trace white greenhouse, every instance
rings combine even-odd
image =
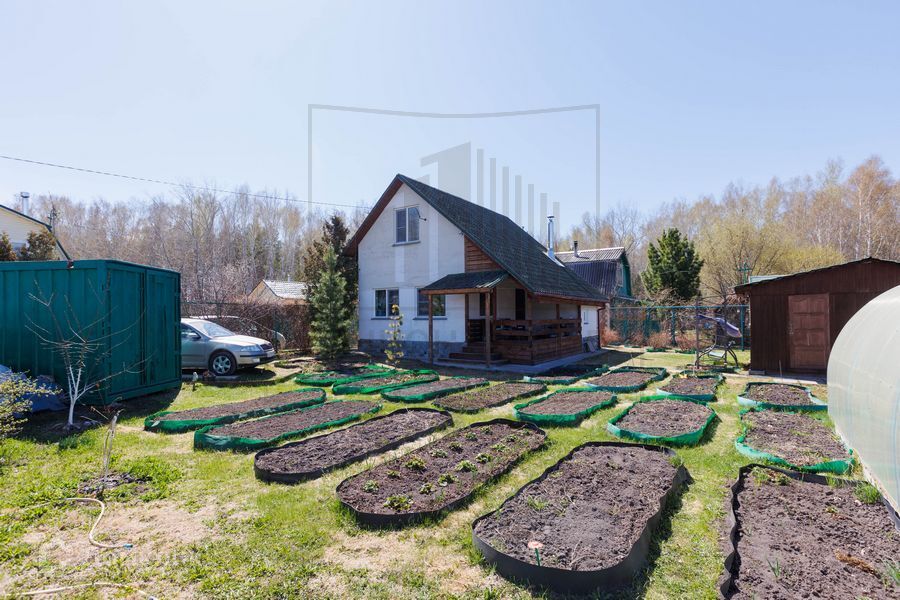
[[[854,450],[870,477],[874,479],[895,509],[900,508],[900,285],[876,297],[860,309],[846,324],[833,346],[828,364],[828,410],[838,432]]]

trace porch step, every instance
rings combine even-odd
[[[470,351],[465,347],[462,352],[456,352],[450,353],[448,357],[452,360],[457,360],[483,363],[485,360],[485,352],[476,352]],[[502,354],[492,352],[490,356],[492,362],[503,360]]]

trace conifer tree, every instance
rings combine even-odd
[[[338,267],[336,254],[331,247],[325,249],[323,260],[323,268],[316,286],[310,299],[313,317],[310,326],[310,339],[314,353],[328,361],[333,361],[349,350],[349,333],[352,327],[351,308],[346,301],[346,282]]]
[[[0,262],[9,261],[14,261],[18,259],[18,256],[13,248],[6,232],[0,232]]]
[[[655,244],[651,243],[648,249],[648,268],[640,275],[645,287],[651,295],[669,295],[673,300],[687,301],[699,295],[700,273],[704,261],[696,254],[693,242],[682,236],[678,229],[673,228],[665,230]]]

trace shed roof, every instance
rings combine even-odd
[[[894,265],[900,268],[900,262],[870,257],[856,260],[787,275],[777,276],[749,282],[741,285],[735,286],[735,292],[739,294],[751,294],[755,291],[764,289],[773,284],[777,284],[793,278],[802,278],[808,276],[826,274],[831,271],[836,271],[846,267],[867,263],[878,263],[888,265]]]
[[[494,270],[490,271],[484,271],[460,273],[451,274],[443,277],[423,288],[421,290],[427,292],[445,292],[475,290],[487,290],[494,287],[503,281],[508,277],[508,272],[501,270]]]

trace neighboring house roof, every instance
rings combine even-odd
[[[556,252],[555,254],[560,261],[567,264],[579,262],[600,261],[618,261],[623,258],[626,254],[624,247],[612,247],[608,248],[591,249],[583,250],[579,249],[577,254],[573,251]]]
[[[789,278],[802,277],[812,274],[816,274],[828,271],[837,270],[847,266],[862,263],[880,263],[900,266],[900,262],[870,257],[856,260],[787,275],[776,276],[756,281],[752,280],[748,283],[736,286],[734,289],[736,293],[741,294],[751,293],[756,290],[763,288],[768,284],[782,281]]]
[[[54,232],[48,224],[16,210],[4,205],[0,204],[0,211],[5,211],[14,215],[32,222],[52,233]],[[61,256],[67,260],[71,260],[70,255],[66,252],[58,238],[57,239],[54,233],[54,237],[56,240],[56,244]]]
[[[272,294],[282,299],[289,300],[304,300],[306,297],[306,285],[300,282],[269,280],[262,280],[254,290],[254,292],[262,286],[264,286],[270,290]]]
[[[509,276],[506,271],[499,270],[483,271],[451,274],[441,278],[420,290],[425,291],[432,291],[436,292],[451,291],[474,290],[488,290],[496,286]]]
[[[617,295],[619,288],[617,280],[618,265],[617,261],[596,261],[574,262],[566,263],[567,267],[587,282],[587,283],[596,288],[603,294],[611,298]]]
[[[533,294],[566,299],[599,302],[607,302],[608,298],[592,287],[561,263],[549,257],[544,246],[506,216],[405,176],[398,173],[348,244],[346,252],[355,254],[360,241],[399,188],[405,184],[456,227],[498,265]]]

